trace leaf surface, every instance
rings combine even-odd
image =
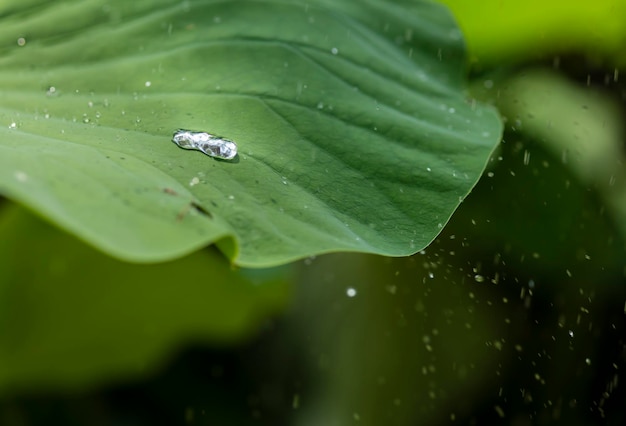
[[[429,244],[476,182],[502,131],[496,111],[465,98],[463,91],[464,47],[460,32],[444,8],[427,2],[339,1],[149,1],[95,0],[60,2],[9,0],[0,7],[0,191],[109,254],[129,261],[154,262],[180,257],[213,242],[236,264],[257,267],[275,265],[316,254],[338,251],[354,251],[396,256],[412,254]],[[170,141],[177,128],[206,131],[235,141],[240,149],[235,161],[219,161],[195,151],[182,150]]]

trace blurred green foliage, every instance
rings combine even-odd
[[[471,62],[482,67],[492,68],[512,63],[520,64],[552,55],[575,54],[584,54],[596,61],[604,63],[622,65],[626,65],[626,2],[619,0],[575,1],[557,0],[529,0],[525,1],[507,0],[484,0],[479,2],[463,0],[439,0],[452,10],[464,34],[469,49]]]
[[[155,265],[130,264],[110,258],[16,206],[4,202],[0,220],[0,394],[20,393],[37,390],[80,390],[98,383],[116,381],[129,376],[145,376],[151,374],[183,344],[196,341],[225,345],[241,339],[255,332],[266,318],[283,310],[290,297],[290,273],[288,268],[256,271],[231,268],[216,249],[203,250],[179,260]]]

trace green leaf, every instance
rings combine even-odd
[[[176,349],[191,340],[224,344],[240,340],[256,330],[263,319],[282,310],[290,297],[288,268],[264,270],[233,270],[216,249],[200,251],[180,260],[152,265],[137,265],[115,260],[91,248],[18,208],[3,208],[0,217],[0,362],[0,393],[49,388],[81,388],[96,383],[152,373]]]
[[[465,0],[438,0],[450,7],[464,32],[472,60],[486,66],[498,66],[505,60],[519,61],[572,52],[583,53],[596,60],[608,60],[617,64],[626,64],[624,41],[626,37],[626,3],[622,0],[573,1],[563,0],[532,0],[522,1],[483,0],[479,2],[469,2]]]
[[[464,48],[460,33],[445,8],[428,2],[338,1],[147,1],[97,0],[60,2],[11,0],[0,5],[0,191],[109,254],[130,261],[153,262],[176,258],[213,242],[237,265],[269,266],[324,252],[354,251],[396,256],[415,253],[431,242],[478,179],[502,129],[496,112],[466,99],[463,92]],[[208,131],[236,141],[240,150],[235,162],[222,161],[178,148],[169,140],[177,128]]]

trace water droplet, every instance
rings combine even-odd
[[[28,176],[25,172],[21,171],[16,171],[14,174],[15,179],[20,182],[25,182],[28,180]]]
[[[173,136],[172,141],[180,147],[185,149],[198,150],[212,157],[228,160],[233,159],[237,154],[237,146],[233,141],[203,132],[195,132],[182,129],[178,129]]]
[[[462,37],[462,35],[460,31],[456,29],[453,29],[449,31],[449,37],[454,40],[460,40]]]
[[[338,50],[336,47],[334,47],[331,49],[331,53],[334,55],[337,55],[339,51]]]

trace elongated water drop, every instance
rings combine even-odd
[[[231,140],[204,132],[196,132],[183,129],[179,129],[174,132],[172,141],[180,147],[186,149],[198,150],[212,157],[228,160],[233,159],[237,154],[237,145]]]

